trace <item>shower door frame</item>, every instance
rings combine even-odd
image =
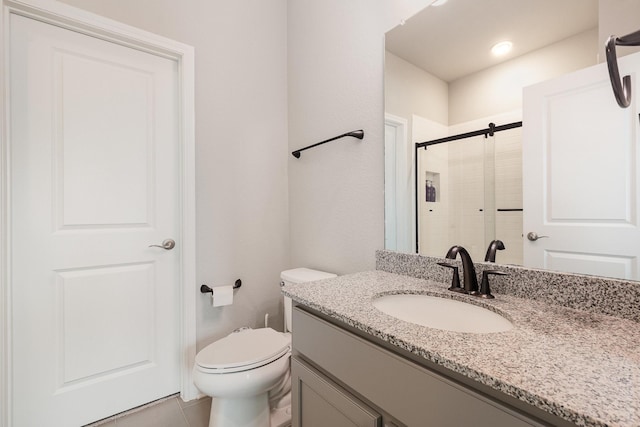
[[[194,49],[190,46],[108,19],[62,3],[43,0],[2,0],[0,15],[4,27],[0,34],[0,61],[4,71],[9,69],[9,23],[11,14],[20,15],[114,43],[129,47],[176,61],[178,69],[179,131],[180,205],[179,209],[181,234],[180,290],[181,296],[179,303],[181,314],[180,330],[181,362],[179,367],[181,374],[180,389],[181,397],[185,400],[195,399],[199,394],[192,381],[192,367],[195,359],[196,339],[195,206],[195,168]],[[0,112],[2,122],[0,137],[0,237],[0,338],[0,427],[12,426],[11,399],[12,379],[11,342],[11,327],[10,258],[11,220],[9,204],[11,187],[10,178],[11,153],[9,149],[10,125],[9,111],[10,101],[9,77],[5,71],[2,82]]]
[[[419,169],[419,157],[418,152],[421,147],[427,150],[429,146],[460,140],[482,135],[486,138],[489,136],[493,137],[496,132],[522,127],[523,124],[522,120],[501,125],[496,125],[490,122],[487,127],[482,129],[427,141],[414,144],[414,182],[415,234],[415,253],[419,254],[419,193],[420,178],[418,173]]]

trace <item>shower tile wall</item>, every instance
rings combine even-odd
[[[432,256],[444,256],[451,245],[449,226],[450,198],[451,194],[449,180],[449,149],[445,144],[429,147],[427,155],[422,154],[420,174],[419,197],[419,208],[420,222],[419,231],[420,253]],[[425,182],[428,175],[439,174],[439,186],[437,190],[437,202],[426,202]]]
[[[420,150],[418,197],[419,233],[420,251],[439,256],[443,256],[449,247],[449,217],[449,159],[448,149],[442,145],[429,147],[427,156],[425,150]],[[412,115],[412,135],[413,141],[426,141],[447,136],[449,132],[448,126],[424,118],[417,115]],[[436,202],[426,202],[426,180],[437,177]],[[411,182],[412,188],[415,183]]]
[[[495,196],[497,209],[519,209],[523,208],[522,187],[522,128],[517,128],[495,134]],[[517,212],[496,212],[495,220],[496,238],[501,239],[508,250],[499,252],[497,256],[497,262],[520,265],[523,261],[523,239],[522,235],[523,225],[523,211]]]
[[[487,138],[481,137],[484,153],[484,207],[484,239],[483,250],[480,256],[484,257],[486,248],[489,242],[496,238],[496,198],[495,183],[496,179],[495,175],[496,159],[495,137],[489,137]]]
[[[474,259],[484,259],[485,233],[484,215],[485,201],[484,174],[484,138],[481,136],[449,143],[449,157],[450,179],[449,187],[451,194],[449,208],[450,216],[449,243],[463,245]]]

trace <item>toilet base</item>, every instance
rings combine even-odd
[[[269,409],[268,404],[268,392],[251,398],[230,398],[224,399],[216,398],[212,398],[209,427],[291,427],[291,406],[282,406]]]
[[[270,413],[268,403],[268,393],[264,393],[251,397],[233,398],[213,398],[212,400],[209,427],[270,427]]]
[[[289,427],[292,425],[291,412],[291,406],[281,408],[275,408],[271,409],[270,420],[270,427]]]

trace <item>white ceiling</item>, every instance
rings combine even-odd
[[[446,4],[436,7],[428,7],[386,34],[386,49],[443,80],[449,82],[521,55],[598,26],[598,0],[449,0]],[[496,43],[503,40],[513,41],[513,50],[505,56],[496,59],[490,52],[490,48]]]

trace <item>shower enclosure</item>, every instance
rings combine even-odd
[[[475,260],[483,260],[488,244],[495,239],[503,240],[506,249],[497,254],[497,263],[522,264],[523,239],[522,234],[522,122],[516,122],[498,126],[492,123],[485,129],[415,144],[415,183],[416,253],[432,256],[443,256],[452,245],[463,245]]]

